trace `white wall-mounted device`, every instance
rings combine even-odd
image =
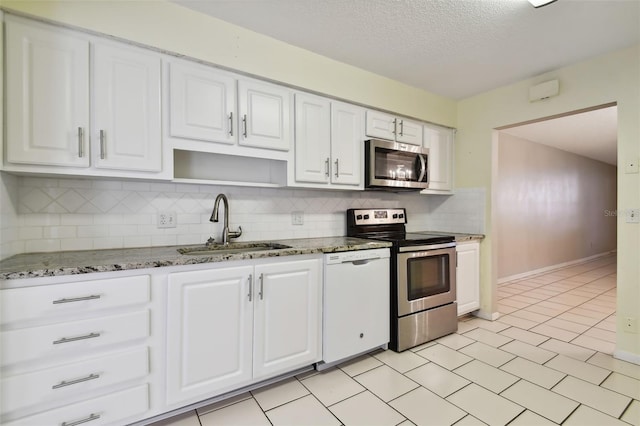
[[[555,96],[559,94],[559,80],[552,80],[550,81],[544,82],[531,87],[529,90],[529,101],[533,102],[549,98]]]

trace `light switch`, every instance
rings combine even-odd
[[[629,209],[626,216],[626,222],[629,223],[640,223],[640,209]]]
[[[293,211],[292,214],[292,224],[295,225],[303,225],[304,223],[304,212],[302,211]]]
[[[630,174],[639,173],[639,163],[638,159],[633,159],[635,160],[627,160],[625,164],[625,172],[626,174]]]

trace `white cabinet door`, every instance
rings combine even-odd
[[[422,146],[423,142],[423,125],[418,122],[402,118],[398,118],[396,126],[396,140],[399,142]]]
[[[394,141],[396,136],[396,118],[392,115],[377,111],[371,110],[366,110],[366,135],[370,137],[390,140]]]
[[[256,266],[256,298],[254,324],[254,380],[273,376],[320,361],[321,317],[321,284],[322,276],[320,259],[306,260],[276,263]]]
[[[480,304],[479,283],[479,242],[468,242],[466,243],[460,243],[456,246],[457,262],[456,277],[458,316],[479,309]]]
[[[160,56],[151,52],[122,45],[95,43],[93,53],[93,116],[92,137],[95,149],[93,155],[96,167],[101,168],[140,171],[161,171],[160,81],[161,65]]]
[[[295,99],[295,178],[296,182],[329,183],[331,170],[331,164],[330,140],[331,136],[330,127],[330,119],[331,104],[328,99],[296,92]]]
[[[89,44],[88,40],[69,32],[54,29],[6,16],[6,113],[7,161],[13,163],[82,167],[88,167],[90,159],[88,143],[89,117]]]
[[[238,81],[240,126],[239,145],[286,151],[290,150],[290,91],[286,88],[254,80],[243,79]]]
[[[363,127],[364,117],[362,108],[341,102],[333,101],[331,104],[331,154],[332,160],[331,181],[333,184],[350,185],[359,185],[362,180],[362,171],[364,136]]]
[[[167,346],[167,402],[171,404],[188,400],[193,401],[214,396],[249,383],[251,379],[253,302],[251,292],[252,286],[251,279],[253,266],[187,272],[170,274],[168,281]]]
[[[197,64],[176,61],[169,64],[169,94],[170,124],[169,128],[171,136],[207,141],[231,144],[235,143],[237,130],[235,126],[234,113],[236,109],[235,84],[236,80],[231,76],[212,68]]]
[[[453,190],[453,129],[432,125],[424,125],[424,147],[429,149],[429,189],[422,191],[425,193],[432,192],[449,192]]]

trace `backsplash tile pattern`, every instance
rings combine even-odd
[[[209,223],[215,197],[219,193],[225,193],[230,201],[230,229],[242,226],[243,234],[240,240],[254,240],[334,236],[346,234],[345,210],[349,208],[396,207],[407,207],[409,230],[436,230],[456,232],[483,233],[485,189],[459,189],[454,196],[428,196],[411,193],[397,194],[381,192],[362,192],[239,187],[130,181],[27,177],[11,177],[6,180],[9,186],[17,184],[17,232],[13,239],[20,252],[97,249],[203,243],[212,235],[219,241],[223,223]],[[164,210],[177,212],[177,228],[157,229],[157,213]],[[291,215],[293,211],[304,211],[304,225],[292,225]]]

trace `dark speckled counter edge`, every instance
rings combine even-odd
[[[215,254],[208,253],[204,255],[185,255],[178,253],[177,249],[198,246],[178,246],[99,250],[20,254],[0,261],[0,281],[44,277],[50,277],[162,267],[199,264],[297,255],[329,253],[390,247],[391,243],[347,237],[329,237],[325,238],[292,239],[271,241],[290,247],[281,249]]]

